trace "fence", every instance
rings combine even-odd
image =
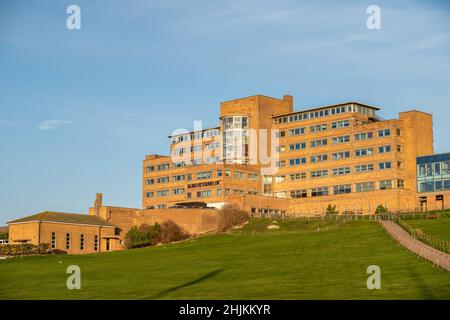
[[[429,245],[443,252],[450,253],[450,242],[436,237],[431,235],[427,234],[420,229],[414,228],[412,227],[403,220],[397,217],[395,221],[398,224],[406,231],[412,236],[417,239],[424,243]]]

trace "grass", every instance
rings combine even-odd
[[[411,226],[411,227],[421,229],[426,233],[430,235],[434,236],[443,240],[450,241],[450,216],[443,215],[436,219],[426,219],[408,220],[405,222]]]
[[[450,274],[435,267],[403,249],[376,223],[357,221],[340,223],[323,221],[279,221],[280,230],[267,231],[267,226],[272,222],[267,219],[253,219],[245,227],[230,234],[214,235],[156,247],[92,255],[43,256],[12,259],[0,261],[0,299],[450,299]],[[67,290],[66,285],[66,268],[70,265],[77,265],[81,267],[82,290]],[[382,290],[368,290],[366,286],[367,275],[366,270],[369,265],[378,265],[381,269]]]

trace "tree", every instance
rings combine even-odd
[[[237,207],[231,204],[227,204],[218,212],[219,216],[218,227],[218,232],[223,232],[227,231],[233,227],[241,225],[246,222],[249,218],[248,214],[244,211],[241,210]]]
[[[388,209],[381,204],[379,204],[376,209],[375,212],[375,214],[380,214],[387,213],[388,211]]]
[[[8,232],[0,232],[0,240],[8,240],[9,236]]]
[[[330,204],[329,204],[326,210],[326,214],[336,214],[340,213],[336,210],[336,205],[333,205],[333,206]]]

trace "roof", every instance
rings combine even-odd
[[[271,117],[273,118],[277,118],[289,115],[295,114],[308,112],[320,110],[330,108],[348,105],[351,104],[356,104],[365,107],[373,109],[378,111],[380,108],[373,106],[361,103],[354,101],[347,101],[349,102],[345,102],[337,104],[323,106],[314,108],[296,111],[291,112],[284,114],[273,116]]]
[[[446,161],[450,161],[450,153],[444,153],[442,154],[437,154],[425,156],[421,156],[417,157],[417,164],[424,164],[438,162]]]
[[[80,224],[102,226],[106,226],[115,227],[115,225],[110,223],[103,219],[97,216],[82,214],[65,213],[59,212],[46,211],[33,215],[32,215],[19,219],[8,222],[8,224],[20,223],[27,222],[38,222],[36,221],[45,222],[54,222],[76,224]]]

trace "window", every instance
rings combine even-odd
[[[328,176],[328,170],[321,170],[317,171],[312,171],[311,174],[311,178],[317,178],[324,177]]]
[[[282,146],[278,146],[274,149],[276,149],[276,153],[277,152],[281,153],[279,152],[284,152],[286,149],[284,145],[280,145]]]
[[[285,180],[285,176],[283,175],[281,176],[276,176],[275,179],[275,183],[277,183],[284,182]]]
[[[216,192],[217,197],[218,196],[222,196],[222,189],[217,189]]]
[[[180,195],[184,193],[185,191],[185,189],[183,188],[175,188],[177,189],[173,189],[173,194],[176,195]]]
[[[185,179],[185,175],[177,175],[173,176],[173,181],[184,181]]]
[[[331,126],[332,129],[345,128],[349,127],[350,125],[350,121],[348,120],[345,120],[341,121],[333,122]]]
[[[154,192],[146,192],[146,198],[152,198],[154,196]]]
[[[327,124],[317,124],[319,125],[315,125],[310,127],[310,131],[311,133],[325,131],[327,130]]]
[[[389,129],[386,129],[378,131],[378,136],[379,138],[386,137],[390,136],[391,134],[391,130]]]
[[[160,190],[158,191],[157,192],[157,196],[160,197],[168,196],[169,194],[169,190]]]
[[[328,194],[328,187],[320,187],[316,188],[313,188],[311,191],[311,195],[312,197],[327,196]]]
[[[352,192],[352,188],[351,185],[338,185],[333,187],[333,193],[336,195],[343,194],[347,194]]]
[[[234,189],[233,192],[234,195],[240,195],[244,194],[244,191],[239,189]]]
[[[281,161],[276,161],[275,164],[276,167],[284,167],[285,165],[285,161],[283,160],[279,160]]]
[[[252,181],[257,181],[258,179],[258,174],[252,173],[248,173],[248,179]]]
[[[378,151],[380,154],[387,153],[391,152],[391,146],[389,145],[385,146],[380,146],[378,149]]]
[[[374,154],[374,149],[372,148],[364,148],[362,149],[356,149],[355,152],[355,156],[358,157],[369,156]]]
[[[303,189],[299,190],[294,190],[290,191],[290,197],[293,198],[306,198],[307,196],[307,190]]]
[[[400,136],[402,135],[402,130],[399,128],[397,128],[397,135]]]
[[[357,141],[372,139],[373,137],[373,132],[364,132],[362,133],[356,133],[354,137],[356,142]]]
[[[397,152],[401,153],[402,151],[403,153],[403,146],[401,145],[397,145]]]
[[[375,189],[375,182],[366,182],[362,183],[357,183],[356,186],[356,192],[363,192],[374,191]]]
[[[94,235],[94,251],[98,251],[99,238],[98,235]]]
[[[318,139],[320,140],[316,140],[310,141],[310,147],[319,147],[326,146],[327,144],[327,139]]]
[[[212,178],[212,171],[207,171],[205,172],[199,172],[197,175],[197,180],[209,179]]]
[[[66,235],[66,249],[69,250],[71,246],[71,235],[72,234],[68,233]]]
[[[355,167],[355,172],[357,173],[370,172],[374,171],[374,165],[372,164],[367,164],[365,165],[359,165]]]
[[[158,184],[165,183],[169,182],[169,177],[167,176],[165,177],[161,177],[157,178],[157,182]]]
[[[170,168],[170,164],[168,163],[164,163],[166,164],[161,164],[157,165],[157,170],[159,171],[168,170]]]
[[[217,177],[222,177],[222,170],[217,170]]]
[[[189,191],[186,195],[187,199],[191,199],[192,197],[191,191],[190,193]]]
[[[147,179],[146,182],[147,185],[151,185],[154,184],[154,179]]]
[[[343,175],[350,174],[350,167],[343,167],[341,168],[334,168],[333,170],[333,174],[334,176],[338,176]]]
[[[321,155],[311,156],[310,161],[311,159],[311,163],[315,163],[324,162],[328,160],[328,155],[326,154]]]
[[[398,179],[397,182],[397,188],[402,189],[406,188],[405,187],[405,181],[401,179]]]
[[[231,170],[227,169],[225,171],[225,175],[226,177],[230,177],[231,175]]]
[[[337,152],[332,154],[332,156],[333,160],[337,160],[346,159],[350,157],[350,151],[344,151],[342,152]]]
[[[244,172],[236,171],[234,173],[234,178],[239,179],[244,179]]]
[[[187,180],[190,181],[192,180],[192,174],[187,174]]]
[[[85,241],[84,234],[81,234],[80,237],[80,250],[84,250],[84,245]]]
[[[305,128],[293,128],[295,129],[290,129],[289,132],[289,136],[294,136],[301,135],[305,133]]]
[[[302,142],[300,143],[291,144],[290,147],[289,145],[290,151],[294,151],[304,149],[306,148],[306,142]]]
[[[287,196],[287,195],[286,191],[279,191],[274,193],[275,197],[280,198],[286,198]]]
[[[231,190],[227,188],[225,190],[225,195],[230,195],[231,194]]]
[[[51,248],[54,249],[56,248],[56,232],[52,232],[51,241]]]
[[[165,204],[160,204],[156,205],[156,208],[159,209],[163,209],[167,208],[167,205]]]
[[[290,159],[290,166],[294,166],[306,164],[306,158],[304,157],[300,158],[296,158]]]
[[[379,163],[379,169],[382,170],[391,169],[392,167],[392,163],[390,162],[383,162]]]
[[[392,180],[384,180],[380,181],[379,185],[379,189],[381,190],[385,190],[392,189],[393,187],[393,185]]]
[[[332,138],[332,142],[333,144],[337,144],[348,143],[350,140],[350,136],[348,135],[344,135],[346,136],[342,136],[334,137]]]
[[[293,181],[306,179],[306,172],[304,172],[300,173],[290,174],[290,180]]]
[[[212,190],[204,190],[200,191],[197,191],[197,198],[200,198],[211,197],[212,192],[210,191]]]
[[[153,172],[154,170],[154,166],[147,166],[146,169],[147,172]]]

